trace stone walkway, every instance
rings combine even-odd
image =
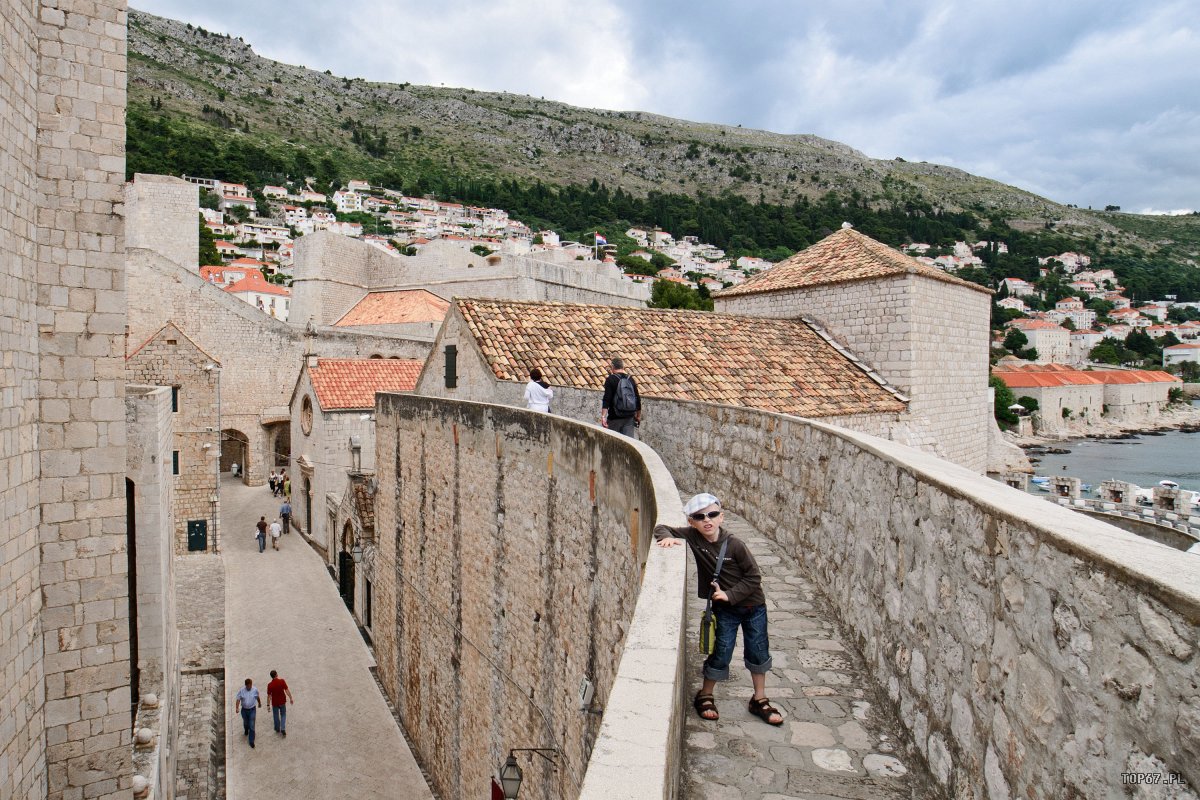
[[[697,688],[703,658],[697,651],[697,625],[704,603],[695,596],[694,562],[689,555],[689,649],[684,796],[689,800],[831,800],[835,798],[892,799],[937,796],[926,791],[929,779],[922,768],[897,752],[899,738],[893,720],[883,718],[871,702],[874,695],[861,658],[840,639],[834,618],[811,582],[800,571],[795,561],[735,514],[726,511],[726,527],[748,544],[762,569],[767,600],[773,668],[767,679],[767,694],[786,719],[782,727],[771,727],[746,710],[752,692],[749,675],[742,664],[740,632],[728,682],[717,685],[715,696],[721,718],[715,722],[702,721],[690,705]]]
[[[252,532],[260,515],[272,521],[280,502],[264,487],[248,487],[226,477],[222,485],[222,521],[226,584],[226,714],[227,790],[230,800],[357,798],[433,798],[369,671],[374,662],[321,559],[296,532],[281,537],[281,549],[260,554]],[[265,694],[270,669],[276,669],[291,687],[296,704],[288,706],[287,738],[274,734]],[[234,715],[234,694],[248,676],[263,693],[263,705],[257,715],[255,750],[248,747],[240,718]]]

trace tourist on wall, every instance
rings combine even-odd
[[[266,690],[268,697],[268,707],[271,711],[274,730],[286,738],[286,706],[289,701],[294,705],[294,700],[286,681],[279,677],[276,670],[270,670],[271,680],[268,684]]]
[[[641,410],[640,394],[633,378],[626,373],[622,358],[613,358],[610,363],[609,373],[605,381],[600,420],[602,426],[632,438],[637,438],[637,428],[640,424]]]
[[[689,525],[679,528],[660,525],[653,530],[659,547],[672,547],[686,542],[696,560],[699,597],[711,600],[716,626],[714,647],[702,666],[702,686],[694,698],[693,705],[701,719],[716,721],[719,717],[713,693],[717,681],[727,680],[739,627],[742,631],[744,664],[751,676],[754,691],[747,710],[769,724],[779,726],[783,721],[782,714],[771,705],[765,694],[765,678],[771,667],[765,598],[761,585],[761,572],[748,546],[722,526],[723,509],[718,498],[704,492],[693,497],[683,506]]]
[[[554,393],[548,382],[543,379],[543,375],[540,369],[534,368],[529,371],[529,381],[525,388],[524,396],[529,410],[549,412],[549,405]]]
[[[260,516],[260,520],[256,524],[256,531],[255,536],[258,542],[259,550],[260,554],[265,551],[265,540],[268,527],[264,516]]]
[[[290,532],[290,521],[292,512],[292,508],[290,504],[290,500],[285,498],[284,502],[280,507],[279,511],[282,522],[283,530],[285,534]]]
[[[277,519],[270,524],[270,532],[273,549],[277,551],[279,550],[279,538],[282,532],[282,526],[279,520]]]
[[[252,678],[247,678],[243,687],[238,691],[235,701],[235,713],[241,713],[244,729],[244,735],[248,737],[250,748],[255,748],[255,731],[256,709],[262,705],[258,690],[253,687]]]

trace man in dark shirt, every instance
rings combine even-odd
[[[633,379],[626,374],[622,358],[613,358],[610,363],[609,375],[605,379],[600,420],[602,426],[632,438],[637,438],[636,430],[640,422],[641,409],[640,394]],[[626,378],[632,383],[634,398],[634,410],[623,409],[617,401],[618,389],[622,378]]]
[[[738,629],[743,633],[744,664],[751,674],[753,691],[748,710],[771,725],[782,725],[783,717],[765,696],[765,676],[772,666],[767,627],[767,613],[758,565],[746,544],[722,527],[723,511],[718,497],[706,493],[694,496],[683,508],[688,520],[688,527],[675,528],[659,524],[653,534],[661,547],[672,547],[686,542],[696,559],[699,597],[707,599],[711,596],[716,623],[715,647],[703,665],[703,686],[694,698],[694,706],[702,719],[716,721],[719,717],[713,694],[716,682],[727,680]],[[722,542],[726,548],[718,578],[713,581]]]

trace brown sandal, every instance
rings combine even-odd
[[[751,699],[749,703],[748,710],[753,714],[769,724],[775,726],[782,725],[783,719],[782,713],[771,705],[767,697],[755,699]],[[775,715],[779,717],[778,721],[771,721],[771,715]]]
[[[720,718],[713,694],[703,694],[698,692],[695,697],[693,703],[697,713],[703,721],[716,721]],[[708,712],[712,712],[713,716],[709,717],[704,715]]]

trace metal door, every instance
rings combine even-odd
[[[189,552],[194,551],[207,551],[207,520],[189,520],[187,523],[187,548]]]

